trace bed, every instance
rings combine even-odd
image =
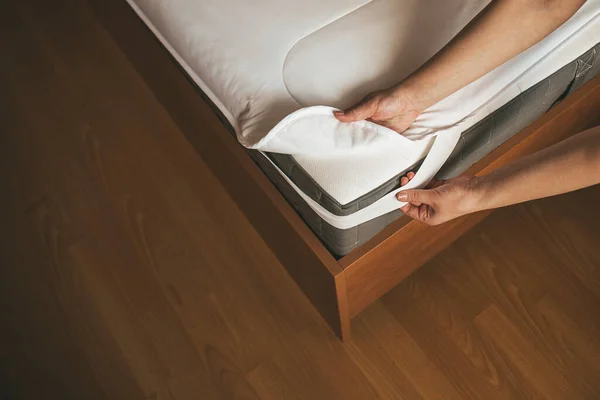
[[[132,9],[165,48],[161,48],[144,30],[131,35],[131,14],[119,15],[119,5],[101,7],[113,32],[145,78],[185,127],[186,134],[234,197],[244,196],[240,206],[295,280],[337,334],[345,338],[350,336],[350,319],[484,217],[484,212],[433,228],[412,222],[395,210],[353,226],[336,225],[315,210],[315,204],[332,216],[348,216],[367,208],[398,187],[399,177],[411,169],[419,170],[422,159],[396,164],[391,153],[359,165],[351,160],[315,163],[308,157],[259,151],[251,148],[290,114],[308,106],[327,105],[343,109],[370,91],[398,82],[433,55],[488,3],[474,0],[279,1],[246,2],[238,0],[196,2],[189,0],[127,0]],[[465,173],[484,173],[514,158],[537,150],[598,121],[600,63],[597,59],[600,39],[600,0],[589,0],[577,14],[548,39],[426,111],[406,135],[445,131],[450,127],[461,130],[458,143],[436,176],[446,178]]]

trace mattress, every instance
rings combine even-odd
[[[200,2],[189,0],[129,0],[130,4],[193,80],[225,116],[243,145],[252,147],[288,115],[304,107],[323,104],[343,109],[370,91],[398,82],[432,56],[486,5],[488,1],[466,0],[383,0],[273,1],[211,0]],[[595,61],[600,30],[597,20],[600,0],[589,0],[576,15],[546,40],[426,111],[407,132],[408,137],[429,134],[461,122],[462,138],[441,174],[450,177],[462,171],[490,150],[490,144],[499,145],[525,121],[544,112],[558,99],[596,72]],[[324,163],[317,165],[295,155],[252,152],[254,158],[335,254],[343,254],[366,240],[400,214],[396,211],[348,229],[338,229],[319,219],[300,194],[306,195],[334,215],[350,215],[370,205],[397,186],[398,178],[409,166],[386,162],[368,169],[355,165],[350,168],[340,168]]]

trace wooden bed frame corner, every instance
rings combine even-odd
[[[225,188],[236,202],[290,275],[335,333],[344,341],[351,337],[351,319],[398,284],[425,263],[487,216],[490,212],[482,212],[466,216],[436,227],[430,227],[403,217],[391,224],[365,244],[338,260],[334,258],[263,173],[219,119],[211,106],[188,79],[167,51],[123,0],[90,0],[95,12],[136,69]],[[592,80],[470,168],[466,173],[477,175],[489,173],[515,159],[538,151],[600,122],[600,76]]]

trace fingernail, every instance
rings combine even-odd
[[[344,112],[342,111],[334,111],[334,115],[339,116],[344,115]]]
[[[406,201],[408,197],[406,193],[405,192],[401,192],[397,194],[397,200],[402,201]]]

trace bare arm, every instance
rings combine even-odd
[[[561,194],[600,183],[600,126],[578,134],[555,145],[510,164],[488,175],[477,179],[475,186],[477,200],[474,210],[496,208],[540,198]]]
[[[404,81],[389,89],[374,93],[357,105],[342,113],[337,113],[336,117],[343,122],[350,122],[367,119],[389,127],[401,133],[408,128],[422,111],[484,75],[543,39],[570,18],[586,0],[493,0],[490,4],[477,16],[447,45],[431,59]]]
[[[402,90],[407,89],[414,93],[416,105],[422,110],[432,105],[486,74],[510,59],[542,40],[570,18],[586,0],[493,0],[490,4],[463,29],[454,39],[423,66],[397,87]]]
[[[580,133],[555,145],[529,156],[511,163],[487,175],[480,177],[461,177],[451,180],[432,189],[418,190],[408,190],[400,193],[397,199],[411,203],[401,209],[408,215],[425,223],[436,225],[468,213],[505,206],[560,194],[595,185],[600,183],[600,126]]]

